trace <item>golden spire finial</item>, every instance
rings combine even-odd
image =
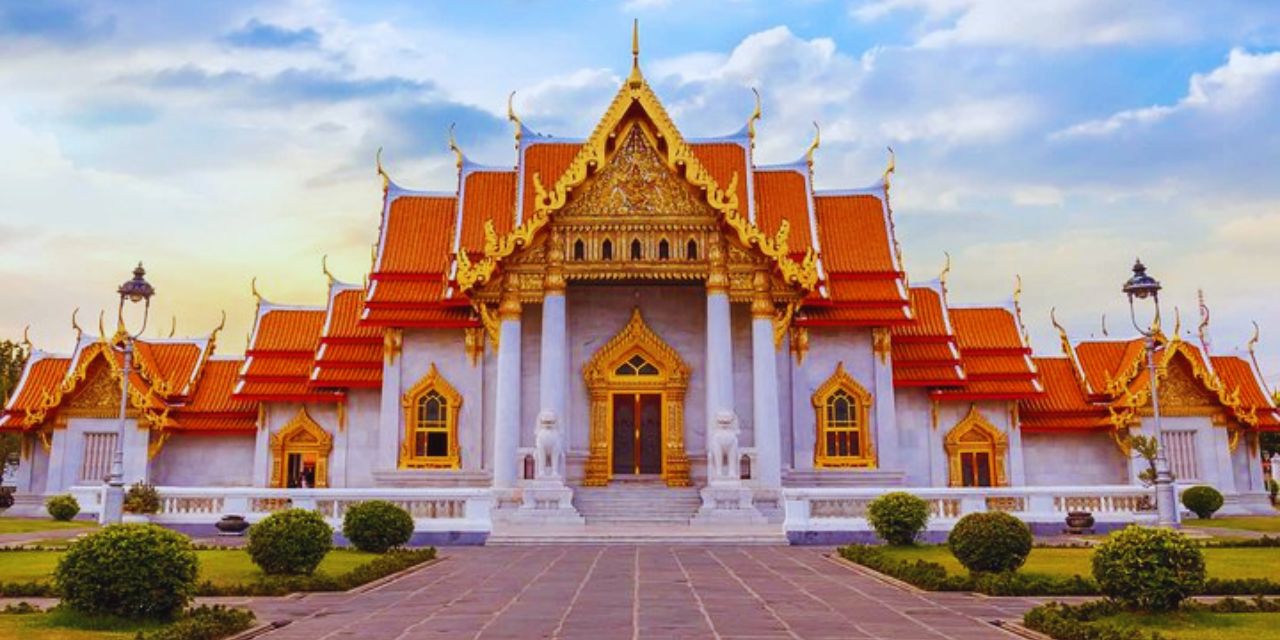
[[[632,45],[633,68],[638,68],[639,63],[638,62],[640,50],[639,47],[638,24],[638,18],[633,20]]]
[[[1175,324],[1173,332],[1174,339],[1181,339],[1181,324],[1180,309],[1176,304],[1174,307],[1175,319]]]
[[[814,121],[815,135],[806,152],[805,157],[808,166],[811,172],[814,161],[814,155],[817,149],[819,148],[821,139],[820,135],[820,127],[817,121]]]
[[[105,328],[105,324],[104,320],[105,316],[105,310],[100,310],[98,321],[99,329],[99,336],[102,340],[106,341]]]
[[[73,311],[71,318],[71,324],[77,335],[76,339],[78,344],[83,334],[83,330],[78,323],[77,316],[79,311],[79,307],[76,307]]]
[[[522,139],[523,125],[520,119],[514,111],[513,102],[516,92],[514,90],[509,94],[507,106],[507,119],[514,124],[516,148],[518,149]]]
[[[375,156],[376,168],[377,174],[382,178],[384,194],[388,190],[391,181],[389,176],[384,169],[381,160],[383,149],[380,145]]]
[[[464,159],[463,153],[457,144],[455,136],[455,129],[456,123],[451,123],[449,129],[449,137],[448,142],[449,148],[455,155],[455,161],[456,167],[460,169],[463,165]]]
[[[886,193],[890,187],[890,175],[895,173],[896,169],[896,155],[892,147],[888,145],[888,159],[886,167],[883,172],[882,176],[882,180]]]
[[[952,267],[950,253],[944,251],[944,255],[945,259],[944,266],[938,277],[941,288],[944,295],[946,294],[947,286],[947,280]]]
[[[756,132],[755,123],[760,120],[762,116],[761,99],[759,91],[753,86],[751,90],[755,98],[754,109],[748,120],[747,129],[750,142],[753,149]]]
[[[322,256],[322,272],[327,279],[329,288],[335,285],[336,279],[330,270],[327,264],[327,253]]]

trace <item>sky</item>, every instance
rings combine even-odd
[[[1196,330],[1200,289],[1211,312],[1210,336],[1215,353],[1242,349],[1258,322],[1263,373],[1280,385],[1280,297],[1274,294],[1280,254],[1280,3],[1107,0],[626,1],[622,2],[223,2],[0,1],[0,152],[0,337],[17,339],[28,324],[37,348],[69,351],[72,309],[92,332],[100,309],[115,310],[115,289],[140,259],[157,289],[149,334],[202,335],[229,314],[220,351],[240,352],[253,318],[252,277],[267,300],[285,304],[323,304],[322,255],[340,280],[359,282],[368,270],[382,202],[375,151],[398,184],[413,189],[452,190],[457,184],[447,140],[450,123],[469,158],[488,165],[515,163],[507,96],[527,126],[550,135],[586,136],[629,70],[631,20],[639,18],[644,72],[686,137],[715,136],[740,130],[752,110],[752,87],[764,99],[755,157],[760,164],[792,161],[803,154],[818,121],[823,134],[814,175],[817,188],[862,187],[878,181],[891,146],[898,158],[891,199],[907,272],[914,282],[936,278],[949,252],[951,303],[999,303],[1009,299],[1020,274],[1024,319],[1037,352],[1060,354],[1050,308],[1073,337],[1099,336],[1104,313],[1112,336],[1134,334],[1121,288],[1137,255],[1162,282],[1166,330],[1179,307],[1184,333]]]

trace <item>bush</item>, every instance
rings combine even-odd
[[[1181,500],[1183,505],[1202,519],[1210,519],[1215,512],[1222,507],[1224,500],[1223,495],[1213,487],[1201,485],[1189,488],[1183,492]]]
[[[0,487],[0,510],[8,509],[13,506],[15,500],[13,493],[13,489],[8,487]]]
[[[294,508],[275,513],[249,528],[247,550],[254,562],[267,574],[311,575],[332,547],[332,529],[316,512]]]
[[[1206,575],[1204,560],[1200,549],[1182,534],[1172,530],[1134,526],[1110,534],[1107,540],[1096,547],[1092,562],[1093,574],[1103,593],[1126,607],[1149,611],[1165,611],[1175,609],[1183,599],[1203,591]]]
[[[357,504],[348,508],[344,516],[342,533],[358,550],[376,553],[383,553],[392,548],[405,545],[411,538],[414,528],[413,519],[407,511],[387,501],[375,500]]]
[[[248,629],[254,625],[255,617],[249,610],[233,609],[222,606],[202,606],[191,610],[174,623],[163,628],[149,633],[138,633],[140,640],[218,640]]]
[[[63,495],[53,496],[46,501],[46,509],[50,515],[56,520],[61,521],[70,521],[80,512],[80,506],[75,498],[67,493]]]
[[[890,558],[879,548],[862,545],[851,545],[837,549],[841,556],[849,560],[926,590],[935,591],[972,591],[994,596],[1063,596],[1098,595],[1098,587],[1092,580],[1078,576],[1063,577],[1050,575],[1011,573],[980,573],[963,576],[950,575],[942,565],[924,560],[903,561]]]
[[[95,615],[111,614],[129,618],[170,618],[182,611],[194,594],[199,562],[187,537],[159,526],[144,524],[110,525],[85,537],[69,548],[60,561],[54,573],[54,582],[62,597],[62,602],[78,612]]]
[[[1277,498],[1280,493],[1280,483],[1275,479],[1268,479],[1266,485],[1270,499],[1273,504],[1277,503]]]
[[[153,485],[137,482],[130,487],[124,496],[123,508],[124,512],[139,514],[154,514],[160,511],[160,498],[157,490]]]
[[[970,513],[960,519],[948,536],[948,547],[959,562],[972,572],[1013,572],[1023,565],[1032,549],[1033,537],[1029,527],[1016,517],[1003,512]]]
[[[919,533],[924,530],[929,518],[929,504],[924,500],[905,492],[891,492],[877,498],[870,503],[867,508],[868,520],[880,538],[893,545],[912,545]]]
[[[1024,615],[1023,624],[1031,629],[1048,635],[1056,640],[1167,640],[1168,636],[1155,632],[1148,633],[1129,625],[1123,625],[1101,619],[1121,613],[1121,609],[1116,603],[1108,601],[1093,601],[1074,606],[1053,602],[1033,608]]]

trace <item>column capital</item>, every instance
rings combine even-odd
[[[767,272],[762,271],[758,271],[753,274],[753,294],[751,306],[751,313],[754,318],[768,318],[772,319],[775,311],[773,302],[769,291],[770,285]]]
[[[507,278],[500,300],[498,310],[499,318],[504,321],[513,319],[519,320],[522,308],[517,288],[513,279]]]

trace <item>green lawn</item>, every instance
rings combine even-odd
[[[244,582],[252,582],[264,576],[243,550],[200,550],[195,552],[200,560],[200,581],[208,580],[220,586]],[[7,551],[0,553],[0,582],[25,582],[50,580],[62,551]],[[335,549],[327,555],[318,570],[331,575],[340,575],[374,559],[378,555],[354,550]]]
[[[21,518],[12,518],[0,517],[0,535],[73,529],[88,529],[95,528],[97,524],[90,521],[76,521],[64,522],[47,519]]]
[[[148,631],[158,628],[160,624],[152,622],[134,622],[115,619],[102,619],[86,618],[69,611],[54,611],[46,613],[20,614],[0,614],[0,640],[132,640],[139,631]]]
[[[1205,556],[1208,576],[1222,579],[1245,578],[1275,578],[1275,567],[1280,566],[1280,548],[1207,548],[1202,550]],[[1020,572],[1066,576],[1075,575],[1090,576],[1092,548],[1034,548]],[[881,547],[891,557],[910,561],[920,559],[941,564],[951,573],[962,574],[966,571],[944,545],[906,547]]]
[[[1187,519],[1182,522],[1185,527],[1195,527],[1200,526],[1225,529],[1229,529],[1268,533],[1280,533],[1280,515],[1276,516],[1245,516],[1214,518],[1209,520]]]
[[[1236,613],[1181,612],[1165,614],[1122,614],[1105,619],[1133,625],[1147,631],[1158,631],[1175,637],[1179,640],[1258,640],[1262,638],[1273,637],[1280,625],[1280,613]]]

